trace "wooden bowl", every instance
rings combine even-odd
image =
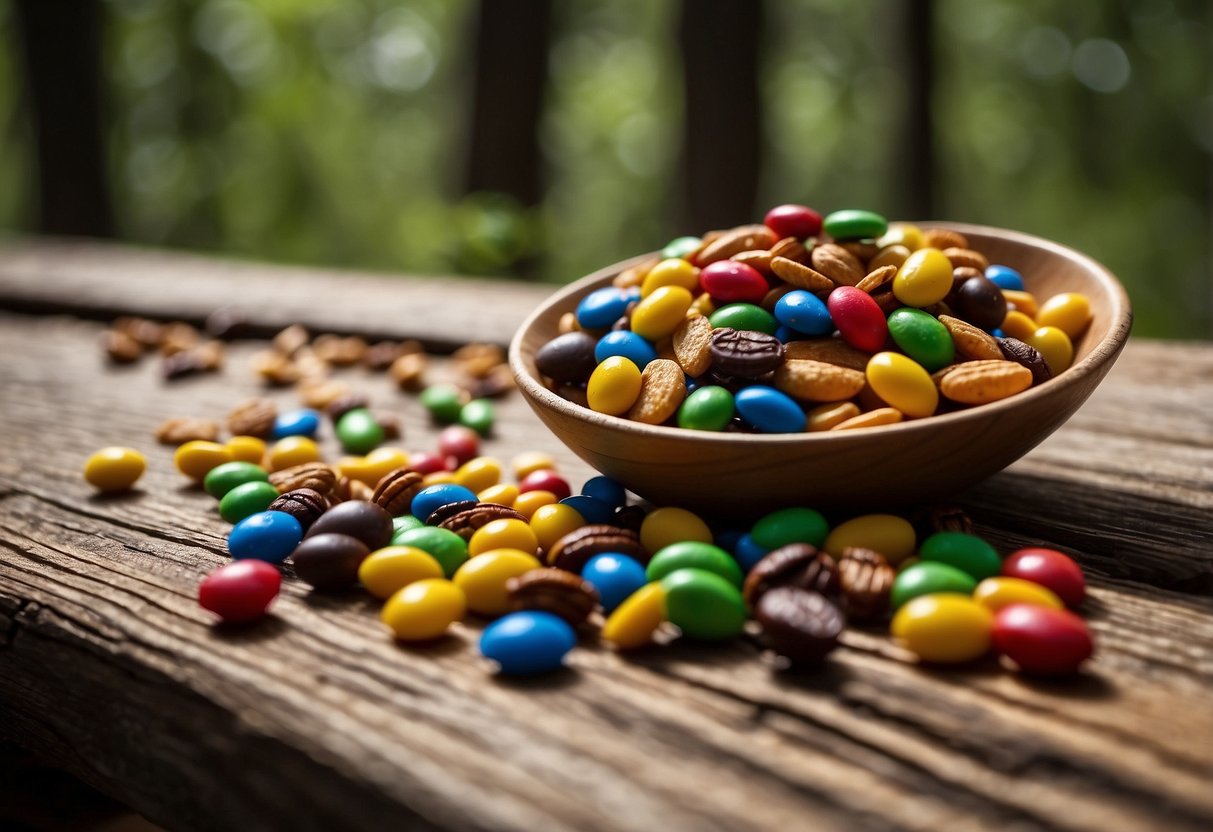
[[[928,223],[933,227],[953,227],[993,262],[1013,267],[1023,275],[1026,288],[1042,301],[1062,291],[1081,292],[1089,298],[1094,317],[1087,331],[1076,341],[1074,365],[1050,381],[1008,399],[962,411],[885,426],[837,432],[768,435],[696,431],[644,424],[594,412],[562,398],[544,386],[533,363],[536,350],[557,334],[558,319],[590,291],[608,285],[618,273],[651,254],[607,267],[559,290],[523,323],[510,346],[510,363],[525,399],[554,435],[589,464],[655,504],[681,506],[700,511],[752,515],[783,506],[844,507],[851,511],[947,498],[1002,469],[1046,438],[1072,415],[1111,368],[1130,334],[1131,312],[1128,297],[1117,279],[1096,261],[1067,247],[1026,234],[975,225]]]

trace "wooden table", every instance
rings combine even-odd
[[[460,279],[418,281],[260,266],[84,243],[10,241],[0,251],[0,506],[0,738],[40,752],[154,820],[172,827],[730,830],[911,828],[1210,829],[1213,812],[1213,345],[1133,341],[1099,391],[1067,426],[1016,465],[957,498],[999,550],[1044,543],[1074,553],[1088,572],[1092,596],[1085,611],[1098,639],[1098,657],[1076,682],[1031,681],[989,664],[957,670],[925,670],[906,661],[881,632],[853,630],[822,671],[776,673],[746,641],[708,647],[678,643],[625,658],[594,646],[579,646],[560,675],[531,681],[497,680],[475,655],[476,625],[463,626],[437,646],[409,649],[386,638],[369,597],[316,595],[289,578],[269,620],[249,630],[217,629],[193,599],[200,576],[226,561],[225,532],[210,497],[187,485],[150,434],[159,421],[178,414],[217,418],[260,389],[246,363],[257,342],[234,344],[223,373],[163,384],[152,361],[121,370],[106,366],[96,342],[104,319],[122,312],[197,320],[222,304],[240,304],[263,333],[298,320],[317,330],[420,337],[436,349],[475,339],[503,341],[547,289]],[[517,396],[500,405],[498,431],[484,451],[504,459],[529,448],[550,451],[575,483],[591,472],[551,439]],[[145,449],[150,467],[133,495],[97,497],[79,476],[89,452],[112,443]],[[436,435],[416,399],[397,392],[385,377],[346,371],[342,377],[406,421],[405,447],[431,448]],[[293,393],[269,394],[288,405]]]

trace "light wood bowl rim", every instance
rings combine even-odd
[[[980,225],[939,221],[914,222],[919,226],[955,229],[963,234],[1000,238],[1006,241],[1043,250],[1075,262],[1092,275],[1110,300],[1110,325],[1106,333],[1083,359],[1047,382],[1000,401],[950,413],[850,431],[772,434],[702,431],[658,425],[650,425],[593,411],[558,396],[532,375],[525,360],[533,360],[533,355],[523,356],[524,341],[540,319],[586,293],[591,286],[612,277],[632,265],[654,257],[654,253],[643,254],[606,267],[573,282],[554,293],[524,320],[509,346],[509,362],[520,389],[531,401],[565,416],[608,430],[621,431],[656,439],[694,440],[709,446],[746,445],[833,448],[862,444],[867,436],[900,434],[909,442],[962,423],[1011,414],[1019,408],[1030,409],[1033,402],[1061,394],[1115,359],[1128,339],[1133,316],[1127,292],[1116,277],[1098,261],[1070,247],[1026,233]]]

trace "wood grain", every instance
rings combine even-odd
[[[914,667],[879,631],[848,631],[843,648],[818,673],[776,673],[747,640],[712,647],[677,643],[624,659],[589,642],[571,653],[569,670],[553,678],[520,682],[497,680],[474,655],[475,621],[434,647],[404,648],[391,642],[376,623],[377,604],[361,594],[315,596],[289,576],[271,619],[250,629],[215,628],[193,599],[199,577],[225,560],[223,525],[209,496],[185,485],[150,432],[169,415],[219,416],[257,389],[246,362],[256,344],[234,346],[224,373],[165,385],[148,364],[118,371],[105,367],[96,347],[97,323],[0,313],[0,438],[0,737],[48,753],[90,782],[171,828],[212,829],[240,820],[255,827],[473,829],[936,829],[940,828],[1207,829],[1213,822],[1213,711],[1206,706],[1213,675],[1213,514],[1213,348],[1132,342],[1104,384],[1069,423],[1012,468],[958,498],[1001,551],[1026,542],[1054,544],[1074,553],[1090,574],[1093,598],[1085,612],[1099,638],[1099,654],[1084,677],[1073,683],[1026,681],[989,664],[961,671]],[[95,447],[131,443],[149,454],[149,470],[132,496],[94,497],[78,475],[82,461]],[[499,430],[484,451],[503,459],[529,448],[550,451],[575,483],[590,471],[550,438],[516,396],[499,407]],[[385,378],[349,370],[344,378],[405,420],[405,448],[430,448],[436,435],[416,400],[396,392]],[[366,303],[368,329],[390,320],[386,303]]]

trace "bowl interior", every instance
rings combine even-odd
[[[981,226],[931,222],[923,226],[956,228],[993,262],[1009,266],[1023,274],[1026,288],[1042,301],[1062,291],[1082,292],[1090,301],[1094,320],[1076,343],[1073,366],[1046,383],[999,402],[949,414],[856,431],[771,435],[702,432],[647,425],[590,411],[558,396],[543,385],[534,366],[534,352],[558,333],[559,320],[589,291],[607,285],[621,270],[652,255],[634,258],[605,268],[558,291],[526,320],[513,340],[509,357],[520,387],[531,406],[557,437],[591,465],[654,502],[746,513],[792,504],[836,505],[859,500],[882,505],[912,502],[951,494],[1005,467],[1051,433],[1084,401],[1110,367],[1126,340],[1132,319],[1128,299],[1119,282],[1097,262],[1067,247],[1028,235]],[[725,494],[718,485],[722,477],[729,478]]]

